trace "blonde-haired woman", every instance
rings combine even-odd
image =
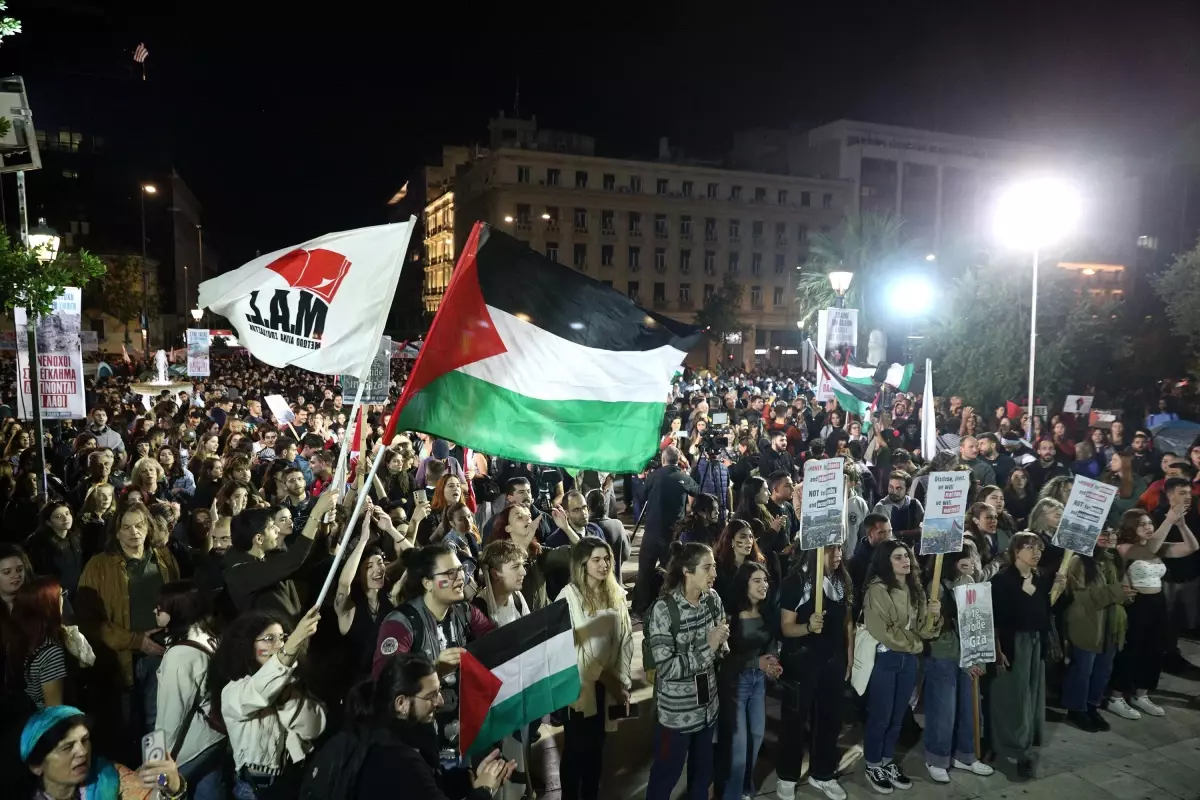
[[[562,800],[594,800],[598,797],[602,770],[603,747],[607,726],[609,706],[629,706],[633,636],[623,588],[615,576],[612,550],[605,540],[585,536],[570,547],[571,580],[558,596],[558,600],[566,599],[570,610],[581,680],[581,696],[569,707],[564,724],[564,749],[560,766]]]

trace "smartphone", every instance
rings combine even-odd
[[[640,708],[638,703],[629,703],[627,713],[625,705],[615,705],[609,707],[609,720],[616,721],[626,719],[636,719],[640,717]]]
[[[421,505],[429,502],[428,495],[428,489],[421,489],[413,492],[412,498],[415,505]]]
[[[166,732],[162,730],[154,730],[142,737],[142,759],[143,763],[154,761],[160,761],[166,758],[167,754]]]
[[[709,674],[706,672],[695,675],[697,694],[698,705],[707,706],[711,700],[709,680]]]

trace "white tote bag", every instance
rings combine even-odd
[[[854,645],[854,658],[851,677],[851,684],[860,696],[865,694],[871,675],[875,661],[878,642],[867,630],[866,625],[860,622],[856,626],[856,631]]]

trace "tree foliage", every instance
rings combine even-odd
[[[946,292],[920,348],[920,357],[933,359],[935,392],[958,394],[980,407],[1011,400],[1023,405],[1027,394],[1031,296],[1030,273],[1018,265],[993,265],[980,269],[970,269]],[[1075,276],[1060,269],[1043,270],[1039,282],[1035,389],[1038,399],[1057,399],[1069,393],[1121,392],[1119,366],[1133,359],[1133,338],[1127,334],[1121,306],[1110,300],[1095,300],[1077,290]]]
[[[828,276],[830,272],[842,270],[853,272],[854,276],[846,296],[846,306],[859,309],[859,329],[862,336],[883,322],[883,280],[889,272],[915,259],[914,243],[905,233],[903,220],[895,214],[855,213],[849,210],[840,225],[829,233],[815,233],[810,236],[808,249],[809,259],[797,282],[797,313],[802,320],[815,312],[836,305],[836,296],[830,285]]]
[[[1183,340],[1188,360],[1194,362],[1200,358],[1200,327],[1197,323],[1197,311],[1200,307],[1200,240],[1195,248],[1177,256],[1153,281],[1154,288],[1163,301],[1173,332]]]
[[[129,323],[138,321],[143,308],[143,268],[141,256],[126,255],[117,257],[109,262],[107,271],[100,285],[97,300],[93,307],[109,315],[124,326],[127,340]],[[145,306],[153,309],[157,303],[152,287]]]
[[[742,303],[743,288],[733,276],[727,274],[722,284],[710,297],[706,298],[703,305],[697,312],[695,318],[696,325],[707,330],[708,335],[715,341],[721,343],[723,353],[727,335],[741,329],[737,313]]]
[[[16,307],[24,307],[31,316],[48,314],[52,311],[53,303],[66,287],[74,286],[81,288],[105,272],[105,264],[84,250],[70,254],[59,253],[52,262],[44,263],[38,260],[36,252],[12,243],[4,232],[0,230],[0,308],[9,313]]]

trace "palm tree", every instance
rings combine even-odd
[[[890,212],[879,214],[871,212],[854,213],[848,210],[844,219],[834,231],[813,234],[809,242],[807,263],[803,266],[796,288],[797,312],[801,320],[820,310],[835,306],[837,299],[828,279],[829,272],[844,270],[854,272],[854,278],[846,295],[846,306],[859,309],[859,331],[864,335],[881,316],[882,294],[881,280],[892,266],[903,262],[914,253],[914,242],[906,235],[904,219]]]

